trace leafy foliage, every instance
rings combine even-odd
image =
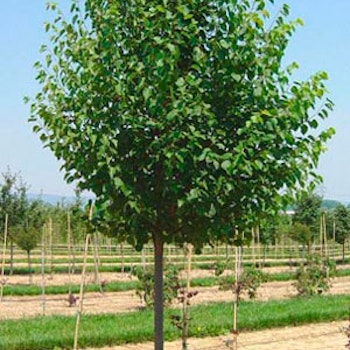
[[[316,194],[311,192],[312,193],[303,194],[297,203],[294,216],[293,217],[293,222],[296,222],[304,224],[310,227],[310,229],[314,230],[318,227],[320,211],[322,203],[322,197]]]
[[[136,293],[140,298],[141,302],[147,307],[152,307],[154,304],[154,273],[153,269],[144,269],[141,267],[135,267],[132,272],[138,279],[139,283],[136,289]],[[163,298],[164,305],[168,305],[172,303],[172,301],[178,297],[178,292],[181,286],[180,281],[178,275],[178,271],[177,267],[173,265],[168,265],[164,270],[164,300]]]
[[[37,245],[40,239],[42,232],[42,228],[44,224],[45,220],[45,208],[40,201],[33,201],[28,204],[25,213],[22,219],[23,222],[13,227],[14,236],[14,240],[18,246],[29,254]]]
[[[312,232],[310,227],[305,224],[297,222],[297,223],[293,224],[291,228],[290,229],[290,235],[293,239],[302,244],[310,249],[312,242],[313,242],[316,235],[315,232]]]
[[[290,217],[285,214],[281,212],[269,217],[263,218],[260,222],[260,242],[265,245],[272,244],[276,244],[276,242],[280,240],[281,236],[285,235],[290,229],[291,223]]]
[[[139,245],[148,241],[156,224],[166,241],[181,240],[200,245],[210,240],[208,228],[214,223],[229,230],[232,212],[237,222],[244,213],[258,213],[275,203],[280,197],[280,190],[305,184],[309,177],[320,178],[313,173],[325,143],[334,132],[330,129],[316,134],[310,132],[318,127],[318,119],[325,119],[333,104],[324,99],[326,73],[318,73],[305,82],[290,82],[291,69],[282,69],[281,62],[289,39],[299,22],[287,22],[288,7],[284,6],[272,24],[264,1],[254,1],[253,12],[250,0],[235,4],[197,0],[183,3],[150,1],[143,3],[133,1],[127,5],[120,2],[86,1],[85,8],[79,8],[77,0],[72,2],[70,21],[59,13],[56,21],[47,26],[52,36],[52,48],[44,47],[45,60],[36,64],[41,91],[32,104],[31,120],[42,141],[63,161],[67,181],[77,180],[80,187],[92,190],[112,215],[111,219],[119,227],[124,227],[132,244]],[[319,106],[319,101],[326,102],[314,116],[309,112]]]
[[[349,238],[350,232],[350,211],[344,205],[340,204],[334,210],[333,215],[335,226],[335,238],[337,243],[342,244],[344,243],[347,238]]]
[[[29,204],[26,193],[28,188],[19,174],[14,173],[9,169],[4,173],[2,174],[3,182],[0,186],[0,226],[1,232],[3,232],[5,219],[5,215],[8,214],[8,222],[9,234],[11,240],[14,235],[11,229],[15,226],[22,224]]]
[[[289,39],[301,21],[288,22],[289,8],[285,4],[272,22],[265,0],[219,1],[196,0],[174,1],[112,1],[86,0],[83,7],[78,0],[73,0],[68,18],[58,11],[54,22],[46,25],[52,46],[42,46],[44,59],[36,63],[37,77],[41,90],[32,102],[30,121],[43,142],[62,162],[66,180],[77,182],[80,188],[94,191],[98,200],[98,210],[116,235],[122,235],[138,249],[151,239],[155,245],[155,277],[156,293],[160,293],[162,281],[162,249],[164,242],[192,243],[195,249],[237,229],[243,230],[247,219],[286,204],[280,193],[288,188],[286,198],[290,199],[295,189],[320,182],[320,177],[315,172],[320,154],[325,150],[324,144],[334,133],[333,129],[318,131],[319,120],[326,119],[333,103],[325,98],[327,73],[321,72],[302,82],[291,82],[293,65],[285,69],[281,64]],[[159,294],[155,322],[159,326],[158,315],[162,314]],[[162,340],[157,340],[156,349],[162,349]]]
[[[330,278],[334,275],[335,271],[335,263],[327,258],[323,258],[316,254],[312,254],[307,256],[306,263],[301,265],[297,271],[296,276],[297,281],[294,284],[297,290],[299,295],[304,296],[309,296],[321,294],[328,291],[330,286]]]
[[[232,280],[232,276],[225,276],[220,279],[219,284],[219,289],[224,290],[233,290],[237,295],[237,299],[240,300],[241,294],[245,291],[248,295],[250,299],[254,299],[256,297],[256,293],[258,288],[262,283],[267,282],[269,277],[268,274],[259,269],[254,266],[246,268],[243,272],[239,277],[237,284],[234,278]]]
[[[321,211],[322,197],[310,192],[301,195],[297,204],[293,218],[293,226],[291,227],[290,234],[293,239],[307,247],[310,251],[311,246],[314,242],[316,237],[318,237],[319,229],[319,224]]]
[[[214,273],[216,277],[217,277],[223,274],[225,270],[226,268],[227,270],[228,261],[222,261],[221,259],[217,259],[213,266],[214,270]]]

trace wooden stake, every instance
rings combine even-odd
[[[277,247],[278,243],[278,240],[276,236],[275,238],[275,242],[274,253],[275,259],[277,259],[277,251],[278,253],[277,249],[278,245]]]
[[[125,270],[124,265],[124,249],[123,242],[121,242],[120,245],[121,261],[121,271],[123,274]]]
[[[3,249],[2,254],[2,258],[1,277],[1,284],[0,289],[1,287],[0,294],[0,302],[2,302],[3,296],[3,288],[5,283],[4,276],[5,263],[6,249],[7,240],[8,228],[8,214],[5,214],[5,219],[4,236]]]
[[[87,234],[85,242],[84,255],[82,272],[80,288],[79,299],[79,305],[77,313],[76,328],[75,326],[74,344],[73,349],[76,350],[78,349],[78,342],[79,330],[83,308],[84,288],[85,283],[86,271],[87,254],[89,246],[90,238],[90,234]]]
[[[324,212],[323,217],[323,235],[324,243],[325,255],[328,259],[328,253],[327,236],[327,231],[326,220],[326,216]]]
[[[103,289],[101,283],[99,272],[98,254],[97,247],[97,237],[96,231],[93,235],[93,243],[92,243],[94,262],[94,283],[98,284],[100,289],[100,292],[103,293]]]
[[[45,285],[45,240],[45,227],[44,225],[42,230],[41,249],[41,275],[42,279],[41,283],[42,291],[42,312],[43,316],[45,316],[46,310],[46,304]]]
[[[255,267],[256,263],[255,246],[255,229],[253,226],[251,230],[252,234],[252,258],[253,264]]]
[[[323,233],[323,214],[321,214],[320,219],[320,245],[321,257],[325,256],[324,255],[324,250]]]
[[[334,258],[335,260],[337,255],[336,252],[336,234],[335,236],[336,231],[336,227],[335,220],[333,220],[333,238],[334,254]]]
[[[257,240],[258,254],[258,265],[260,269],[261,267],[261,255],[260,238],[260,229],[258,224],[256,227]]]
[[[142,268],[144,272],[146,268],[146,260],[145,251],[145,247],[143,247],[141,252],[141,256]]]
[[[52,246],[53,242],[53,235],[52,220],[50,216],[48,223],[48,228],[49,240],[49,244],[50,262],[50,279],[53,279],[53,250]]]
[[[71,238],[71,226],[70,213],[68,210],[67,215],[67,245],[69,257],[68,267],[69,283],[69,295],[71,294],[72,286],[72,257]]]

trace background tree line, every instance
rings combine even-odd
[[[9,169],[2,174],[0,181],[0,232],[2,240],[4,241],[6,233],[8,245],[10,248],[10,273],[13,274],[13,258],[15,245],[26,252],[28,259],[29,270],[30,268],[30,253],[40,243],[44,229],[50,227],[57,243],[67,243],[67,215],[69,215],[70,229],[73,242],[78,241],[83,239],[86,229],[86,214],[83,201],[78,192],[73,202],[64,202],[53,204],[45,202],[39,197],[35,199],[29,199],[28,194],[29,187],[18,173],[13,173]]]

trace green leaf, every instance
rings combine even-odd
[[[231,161],[230,160],[226,160],[221,163],[221,168],[227,172],[231,165]]]
[[[152,93],[150,88],[147,87],[143,89],[142,93],[145,100],[145,101],[149,101],[148,100],[150,97]]]

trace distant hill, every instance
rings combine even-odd
[[[61,203],[70,203],[74,202],[76,197],[74,196],[66,196],[50,194],[42,194],[28,193],[27,195],[29,200],[33,200],[40,199],[44,202],[50,204],[55,205]],[[91,195],[86,195],[88,196],[82,196],[82,200],[85,202],[88,202],[88,200],[95,198]]]
[[[49,204],[55,205],[59,203],[69,203],[74,202],[75,198],[75,196],[66,196],[50,194],[41,194],[29,193],[27,194],[29,199],[40,199]],[[324,199],[322,202],[322,208],[327,209],[332,209],[336,208],[339,204],[342,204],[350,208],[350,203],[348,202],[341,202],[336,200],[328,199]],[[82,196],[82,198],[84,202],[88,202],[89,200],[94,198],[94,196],[92,195],[85,195],[87,196]],[[292,205],[287,207],[287,211],[291,211],[295,210],[295,206]]]
[[[329,210],[336,208],[337,206],[342,204],[343,205],[348,206],[346,207],[350,208],[350,202],[346,201],[341,201],[330,199],[323,199],[321,206],[321,208]],[[289,205],[291,206],[287,206],[287,211],[293,211],[296,209],[296,205]]]
[[[322,202],[322,208],[329,209],[333,209],[337,207],[337,206],[342,204],[346,205],[346,202],[345,204],[339,201],[335,200],[328,199],[324,199]]]

